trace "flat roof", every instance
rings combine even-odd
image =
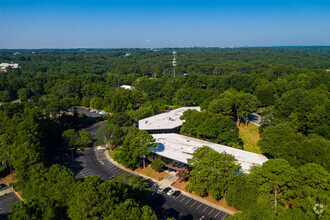
[[[182,125],[183,121],[179,118],[182,116],[183,112],[189,109],[200,111],[200,107],[183,107],[164,113],[153,116],[138,121],[138,126],[140,130],[154,130],[169,129],[173,129]]]
[[[233,155],[238,161],[241,165],[244,172],[249,173],[250,167],[255,165],[260,166],[266,161],[268,160],[266,157],[260,154],[250,152],[218,144],[194,138],[186,136],[173,133],[167,134],[151,134],[157,140],[155,141],[158,145],[153,151],[155,154],[175,160],[187,164],[187,159],[192,158],[192,155],[195,150],[203,146],[208,146],[220,153],[224,152]]]

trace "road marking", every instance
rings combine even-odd
[[[191,199],[189,200],[184,204],[190,203],[189,202],[193,199]]]
[[[214,210],[213,208],[209,213],[209,216]]]
[[[206,208],[201,212],[204,212],[208,207],[207,205]]]
[[[181,195],[177,197],[176,196],[175,200],[179,198],[180,196],[184,196],[182,195]]]
[[[87,177],[81,172],[79,173],[83,175],[83,177]]]
[[[216,218],[221,212],[220,210],[215,217]]]
[[[197,200],[190,206],[192,207],[197,201]]]
[[[196,210],[200,208],[203,204],[202,202],[199,207],[198,205],[198,208]]]
[[[185,197],[179,202],[181,202],[187,197]]]
[[[227,214],[225,214],[221,220],[225,218]]]

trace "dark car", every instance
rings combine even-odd
[[[150,187],[155,183],[150,179],[145,180],[146,184],[147,183],[146,187]]]
[[[0,190],[3,189],[5,189],[7,186],[4,184],[0,184]]]
[[[162,194],[167,194],[167,192],[172,188],[169,187],[167,187],[163,189]]]
[[[181,191],[176,191],[170,196],[173,198],[174,198],[178,197],[181,193]]]
[[[162,217],[166,214],[166,210],[160,210],[160,211],[156,213],[157,218],[161,218]]]

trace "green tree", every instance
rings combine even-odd
[[[243,210],[248,209],[256,205],[257,201],[258,189],[259,188],[258,183],[257,183],[251,178],[249,174],[238,174],[240,175],[235,176],[231,183],[230,184],[225,198],[228,204],[231,206],[235,207],[236,209]]]
[[[216,114],[220,114],[229,116],[233,116],[232,108],[232,104],[230,100],[226,99],[216,99],[211,102],[208,107],[209,111]]]
[[[256,110],[257,98],[257,97],[251,94],[247,93],[239,93],[235,98],[235,107],[237,114],[237,119],[238,119],[237,123],[238,125],[240,124],[242,119],[245,118],[245,126],[247,126],[248,122],[248,117],[246,116],[250,113],[251,113]]]
[[[157,218],[155,214],[149,206],[144,206],[141,208],[138,203],[133,200],[129,199],[126,200],[126,201],[115,206],[115,207],[112,213],[109,217],[108,219],[122,219],[133,220],[137,219],[146,220],[156,220]]]
[[[194,111],[195,112],[190,112],[188,116],[184,114],[181,118],[186,120],[182,125],[181,129],[181,133],[184,134],[211,141],[217,143],[223,144],[231,146],[238,143],[242,146],[242,142],[238,134],[238,129],[234,121],[227,116],[223,116],[219,114],[214,114],[207,111],[200,112]]]
[[[152,136],[145,131],[139,131],[136,133],[131,133],[127,135],[126,136],[124,140],[123,145],[119,152],[115,154],[115,159],[127,167],[134,168],[139,167],[141,163],[141,159],[142,157],[142,162],[144,169],[145,167],[145,159],[147,155],[151,153],[153,148],[157,146],[153,143],[155,141]]]
[[[260,177],[259,182],[260,186],[259,190],[258,190],[260,194],[258,198],[259,202],[267,204],[274,204],[275,210],[279,205],[286,206],[289,202],[289,198],[291,195],[291,189],[295,182],[296,170],[290,166],[288,162],[282,159],[272,159],[264,162],[258,174],[255,169],[254,175],[259,175]]]
[[[330,183],[330,176],[328,172],[324,168],[317,164],[310,163],[303,166],[299,167],[294,187],[292,187],[295,196],[292,202],[295,207],[299,208],[305,212],[310,218],[315,218],[316,216],[313,210],[314,206],[318,203],[323,205],[323,213],[318,217],[326,219],[329,214],[329,201],[330,195],[329,191]]]
[[[191,168],[190,175],[189,183],[185,188],[190,191],[194,191],[197,195],[202,196],[207,196],[209,193],[214,199],[218,200],[225,196],[230,182],[235,175],[235,171],[237,171],[242,167],[235,161],[237,161],[232,155],[224,153],[219,153],[215,151],[211,148],[206,146],[204,146],[194,151],[192,159],[188,159],[188,163]]]
[[[117,125],[109,122],[102,126],[98,128],[97,132],[96,133],[97,143],[103,145],[107,146],[112,150],[116,147],[121,144],[123,136],[123,133],[120,127]]]
[[[85,130],[76,131],[73,129],[68,129],[62,133],[62,136],[65,142],[69,148],[77,148],[75,149],[87,147],[89,145],[93,142],[91,137],[89,133]]]
[[[163,162],[159,159],[154,159],[151,164],[151,168],[156,171],[159,172],[163,166]]]
[[[297,168],[302,165],[309,163],[316,163],[322,166],[327,169],[329,168],[329,155],[330,143],[329,141],[319,137],[305,137],[297,132],[291,125],[287,124],[277,124],[279,125],[267,127],[261,134],[261,140],[257,143],[261,147],[261,151],[267,156],[273,158],[282,158],[286,160],[293,166]]]

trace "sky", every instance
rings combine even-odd
[[[330,45],[330,0],[227,0],[205,0],[201,1],[191,0],[158,0],[149,1],[143,0],[136,1],[120,0],[15,0],[0,0],[0,48],[5,49],[72,48],[152,48],[175,47],[212,47],[297,46]]]

